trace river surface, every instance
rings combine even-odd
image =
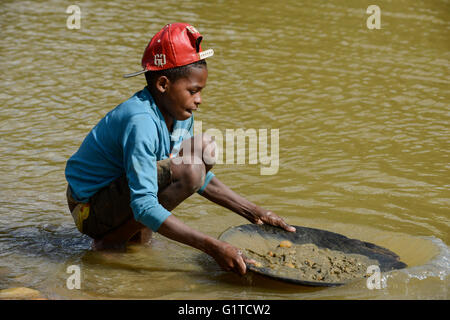
[[[450,1],[296,1],[77,1],[81,11],[80,29],[67,28],[69,1],[1,1],[0,7],[0,288],[27,287],[38,290],[48,299],[437,299],[449,299],[450,153],[449,59],[450,55]],[[211,258],[194,249],[167,239],[157,234],[149,246],[130,246],[126,252],[110,254],[90,251],[90,239],[77,232],[66,204],[64,168],[67,160],[77,149],[89,130],[111,109],[145,86],[144,76],[123,80],[123,74],[140,70],[141,55],[151,36],[167,23],[176,21],[190,22],[204,35],[203,49],[213,48],[216,54],[208,59],[209,79],[196,120],[201,122],[203,132],[211,128],[223,133],[240,129],[254,131],[258,137],[278,132],[278,165],[273,157],[271,174],[261,174],[269,165],[260,158],[253,164],[247,155],[245,164],[230,163],[218,164],[213,170],[218,178],[252,201],[275,212],[291,224],[329,230],[386,247],[397,253],[409,268],[382,274],[381,289],[368,290],[365,280],[334,288],[313,288],[281,283],[250,273],[244,277],[221,271]],[[195,194],[173,212],[188,225],[216,238],[229,227],[247,223],[243,218]],[[381,29],[368,29],[366,8],[375,3],[381,8]],[[66,282],[70,265],[80,266],[82,288],[69,290]],[[269,148],[276,151],[275,138]]]

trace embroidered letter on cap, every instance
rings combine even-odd
[[[165,54],[155,54],[154,57],[154,62],[155,66],[162,67],[166,64],[166,58]]]

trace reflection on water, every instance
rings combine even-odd
[[[0,289],[18,286],[32,287],[41,291],[49,298],[187,298],[228,299],[411,298],[448,298],[450,185],[449,176],[449,1],[394,1],[381,4],[381,30],[367,30],[366,2],[355,1],[261,3],[257,1],[197,1],[107,2],[87,1],[80,4],[82,12],[81,30],[66,29],[67,3],[59,0],[37,1],[3,1],[0,5],[0,66],[2,70],[0,97]],[[329,230],[384,246],[397,253],[411,267],[384,275],[382,290],[368,290],[363,282],[337,288],[319,289],[283,284],[251,274],[242,278],[220,271],[213,260],[193,249],[158,236],[149,247],[132,247],[124,254],[93,253],[89,250],[90,240],[77,232],[66,207],[64,171],[65,161],[77,148],[88,131],[109,110],[144,86],[144,77],[122,80],[121,75],[138,69],[141,55],[151,35],[169,21],[183,21],[193,23],[205,36],[204,48],[214,48],[216,55],[208,61],[209,79],[196,120],[202,120],[203,129],[280,129],[280,168],[275,176],[261,176],[259,165],[219,165],[213,170],[218,177],[251,200],[284,216],[290,223]],[[173,212],[189,225],[215,237],[230,226],[247,223],[241,218],[195,196]],[[82,266],[82,290],[66,289],[67,267],[74,264]]]

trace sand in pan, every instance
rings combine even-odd
[[[267,251],[267,244],[261,248],[243,248],[246,256],[257,261],[256,268],[265,268],[271,275],[281,276],[306,281],[337,283],[344,283],[358,278],[362,278],[366,276],[367,267],[371,265],[378,265],[377,261],[372,260],[365,256],[357,254],[346,254],[342,252],[324,248],[320,248],[313,244],[303,244],[299,245],[293,244],[288,241],[276,242],[270,240],[270,246],[272,249]]]

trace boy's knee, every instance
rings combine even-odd
[[[215,140],[210,136],[206,134],[198,134],[190,139],[182,142],[180,150],[178,156],[180,157],[179,162],[188,163],[192,163],[197,164],[202,163],[206,166],[208,171],[216,162],[216,158],[217,146]]]
[[[199,190],[203,186],[205,179],[206,172],[204,164],[188,164],[183,166],[181,178],[183,186],[193,193]]]
[[[217,146],[215,140],[210,136],[206,134],[202,134],[202,159],[206,166],[212,167],[216,162],[216,158]]]

